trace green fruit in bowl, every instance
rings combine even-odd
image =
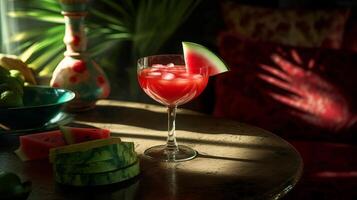
[[[1,171],[0,174],[0,194],[2,194],[4,193],[12,190],[14,186],[15,186],[22,183],[21,182],[18,176],[13,173],[12,173]]]
[[[29,182],[21,183],[20,179],[16,174],[8,172],[3,172],[5,171],[0,170],[0,199],[26,199],[31,189],[31,183]]]
[[[23,86],[16,78],[12,77],[8,77],[4,80],[3,84],[4,83],[8,89],[9,90],[13,91],[22,95],[23,95]]]
[[[20,71],[16,70],[12,70],[8,71],[8,70],[0,66],[0,108],[4,107],[8,108],[12,107],[16,107],[23,106],[23,100],[24,88],[23,90],[24,82],[24,78]]]
[[[10,75],[9,71],[1,66],[0,67],[0,83],[3,76],[4,77],[8,77]]]
[[[19,83],[23,86],[25,82],[25,79],[21,72],[17,70],[10,70],[9,73],[10,71],[10,76],[15,78],[15,79],[19,81]]]
[[[23,102],[22,95],[16,92],[8,90],[6,90],[0,94],[0,107],[16,107],[23,106]]]
[[[16,70],[12,70],[8,71],[8,70],[0,66],[0,87],[1,85],[0,91],[5,89],[3,88],[5,88],[9,90],[15,90],[13,91],[20,93],[22,96],[23,92],[23,87],[25,80],[23,76],[20,71]]]

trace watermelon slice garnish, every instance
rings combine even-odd
[[[190,42],[182,42],[184,57],[186,65],[187,68],[189,72],[197,72],[198,69],[202,67],[208,67],[208,72],[209,76],[212,76],[228,71],[229,69],[222,59],[220,58],[215,54],[207,48],[199,44]]]

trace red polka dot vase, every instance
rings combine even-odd
[[[65,31],[64,42],[66,45],[66,51],[64,54],[64,58],[58,65],[53,73],[50,83],[51,86],[56,87],[65,88],[71,90],[76,93],[76,98],[68,106],[69,111],[81,111],[88,110],[95,107],[96,102],[98,99],[107,98],[110,92],[110,84],[105,74],[99,65],[94,61],[90,57],[86,50],[87,41],[84,29],[85,29],[84,22],[88,3],[87,0],[59,0],[63,10],[62,13],[64,15],[66,28]]]

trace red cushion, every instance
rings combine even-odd
[[[231,68],[230,72],[218,76],[215,86],[216,99],[214,115],[220,117],[229,117],[244,122],[250,123],[272,131],[284,137],[349,141],[353,138],[350,128],[356,115],[356,105],[351,103],[357,102],[357,54],[328,49],[297,48],[269,43],[259,43],[242,39],[233,33],[222,33],[219,38],[219,49],[221,55]],[[281,56],[281,60],[274,62],[272,58],[273,54]],[[292,65],[283,64],[282,59]],[[279,70],[278,75],[271,72]],[[267,65],[264,69],[261,64]]]

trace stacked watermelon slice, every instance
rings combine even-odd
[[[123,142],[118,138],[107,138],[74,144],[51,149],[49,158],[53,165],[55,179],[58,183],[75,186],[91,186],[104,185],[116,183],[132,178],[138,175],[140,172],[139,162],[132,142]]]
[[[44,159],[48,158],[53,165],[54,175],[56,181],[62,184],[76,186],[88,186],[105,185],[120,182],[129,179],[138,175],[140,171],[138,158],[134,148],[134,143],[121,141],[120,138],[111,138],[109,130],[105,129],[62,127],[58,130],[52,131],[42,133],[20,136],[20,147],[15,152],[23,161],[32,160]]]

